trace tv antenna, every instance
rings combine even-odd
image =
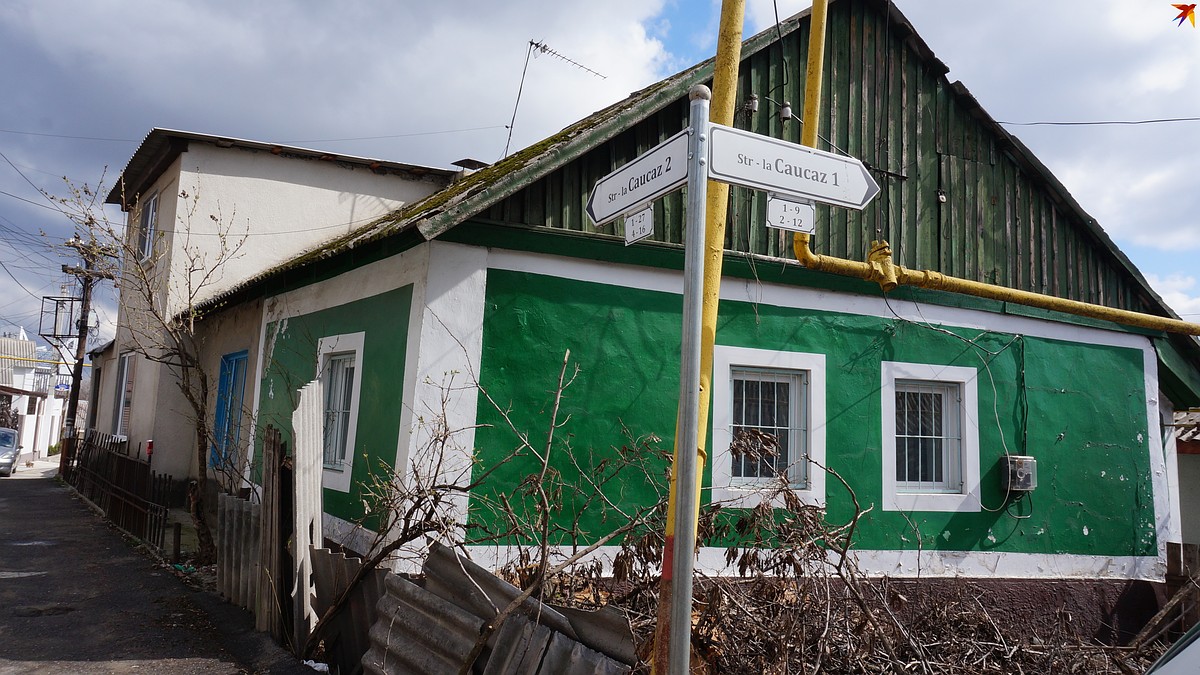
[[[529,62],[531,56],[537,54],[548,54],[602,79],[607,77],[598,72],[579,63],[550,48],[545,42],[530,40],[528,46],[516,101],[511,121],[508,126],[509,130],[503,157],[507,157],[511,143],[513,130]]]

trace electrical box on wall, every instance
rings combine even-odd
[[[1001,472],[1002,487],[1008,491],[1025,492],[1034,490],[1037,486],[1037,463],[1035,458],[1031,456],[1011,455],[1006,455],[1003,460],[1003,464]]]

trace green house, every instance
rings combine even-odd
[[[622,221],[597,228],[584,212],[594,182],[687,127],[687,89],[711,79],[712,61],[683,71],[385,218],[245,282],[215,302],[213,320],[246,334],[255,424],[277,426],[290,443],[298,388],[315,379],[323,382],[325,537],[363,547],[363,486],[380,465],[432,467],[429,448],[438,448],[435,472],[481,480],[455,507],[481,531],[504,531],[499,505],[537,476],[591,477],[640,448],[643,471],[634,479],[592,485],[608,499],[602,509],[585,494],[565,495],[550,530],[554,547],[594,543],[619,524],[619,514],[655,503],[662,490],[674,431],[680,367],[685,195],[675,191],[653,204],[653,236],[626,247]],[[1188,538],[1188,513],[1181,520],[1177,460],[1168,427],[1174,410],[1200,403],[1200,351],[1193,339],[994,300],[903,287],[886,294],[875,284],[807,269],[793,259],[791,233],[765,228],[766,194],[733,187],[730,197],[702,502],[733,508],[784,502],[814,505],[834,524],[867,506],[854,544],[863,569],[880,574],[1030,578],[1163,579],[1167,544]],[[1031,153],[981,109],[893,6],[869,0],[831,2],[821,128],[822,146],[862,159],[882,190],[862,212],[818,205],[813,249],[823,254],[863,261],[873,240],[888,240],[898,265],[1163,317],[1174,315],[1099,226]],[[798,142],[800,125],[779,115],[773,101],[802,105],[809,18],[805,12],[743,44],[734,127]],[[536,453],[522,452],[518,431],[543,440],[551,419],[563,423],[544,472]],[[705,541],[697,564],[711,573],[726,573],[723,541]],[[1017,457],[1036,459],[1036,486],[1005,482]],[[744,452],[748,438],[773,446],[767,456]],[[539,534],[509,532],[507,543],[534,542]],[[505,553],[490,544],[476,549],[484,561]],[[558,391],[565,362],[570,386]]]

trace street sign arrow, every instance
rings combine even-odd
[[[586,206],[587,213],[597,225],[601,225],[621,215],[629,213],[684,185],[688,176],[688,130],[685,129],[620,168],[597,181]]]
[[[710,128],[709,179],[860,210],[878,194],[879,187],[861,162],[856,159],[713,123]]]

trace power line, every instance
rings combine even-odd
[[[1019,122],[997,121],[998,124],[1010,126],[1128,126],[1187,122],[1200,122],[1200,117],[1179,117],[1177,118],[1164,118],[1137,120],[1074,121],[1047,121]]]
[[[0,261],[0,269],[3,269],[6,274],[23,290],[35,299],[40,301],[41,297],[31,291],[19,281],[2,261]]]
[[[5,191],[0,191],[0,195],[4,195],[38,207],[44,208],[61,212],[61,209],[57,209],[56,207],[41,203],[42,202],[36,202]]]
[[[348,141],[381,140],[411,137],[460,133],[485,130],[491,130],[503,128],[508,128],[508,125],[493,125],[490,126],[434,131],[378,136],[346,138],[322,139],[295,140],[281,141],[281,143],[292,144],[338,142]]]
[[[65,211],[54,203],[52,199],[48,196],[22,172],[20,168],[15,165],[3,152],[0,152],[0,156],[15,171],[32,187],[50,202],[56,210],[70,218],[70,214]]]
[[[82,136],[55,134],[14,130],[0,129],[0,133],[44,137],[80,140],[85,140],[111,142],[126,142],[135,143],[139,141],[130,139],[105,138]]]

